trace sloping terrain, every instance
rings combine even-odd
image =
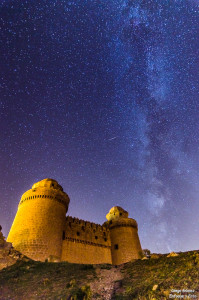
[[[7,267],[12,265],[16,263],[18,260],[23,261],[30,261],[30,259],[18,251],[13,247],[11,243],[5,241],[5,237],[4,239],[2,232],[1,234],[1,225],[0,227],[0,270]]]
[[[190,251],[192,252],[181,253],[175,257],[167,257],[167,255],[152,255],[153,258],[133,261],[119,266],[103,265],[85,265],[71,264],[66,262],[58,263],[27,261],[18,261],[13,265],[6,268],[0,271],[0,300],[13,299],[21,300],[30,299],[75,299],[79,300],[84,299],[144,299],[151,299],[155,300],[175,298],[194,299],[199,299],[199,251]]]
[[[125,292],[121,295],[119,295],[114,299],[151,299],[155,300],[164,299],[199,299],[199,251],[192,251],[188,252],[180,253],[175,257],[167,257],[167,255],[161,255],[157,259],[155,254],[154,257],[147,260],[139,260],[125,264],[122,270],[123,274],[123,279],[122,284]]]

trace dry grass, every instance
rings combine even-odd
[[[129,262],[118,267],[107,265],[87,265],[71,264],[66,262],[58,263],[44,263],[32,261],[27,262],[19,261],[14,265],[0,271],[0,300],[13,299],[11,300],[42,299],[58,299],[62,300],[71,299],[77,300],[102,299],[126,299],[155,300],[168,299],[172,289],[191,289],[196,291],[191,294],[197,297],[191,299],[199,299],[199,251],[190,251],[192,252],[180,253],[179,256],[167,258],[165,254],[160,257],[146,260],[140,260]]]

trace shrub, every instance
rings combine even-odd
[[[92,294],[90,287],[91,286],[86,285],[74,290],[73,291],[69,299],[72,300],[91,300]]]
[[[143,252],[143,256],[150,257],[151,253],[152,252],[148,249],[143,249],[142,252]]]

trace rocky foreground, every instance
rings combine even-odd
[[[177,256],[157,255],[148,259],[133,261],[119,266],[103,265],[85,265],[71,264],[66,262],[58,263],[27,261],[18,259],[16,263],[11,266],[5,268],[0,271],[0,300],[11,299],[17,299],[21,300],[32,299],[110,299],[158,299],[199,299],[199,251],[193,251],[185,253],[181,253]]]
[[[5,239],[1,231],[2,227],[0,225],[0,270],[14,264],[18,261],[29,261],[31,260],[18,251],[13,248],[11,243],[5,241]]]
[[[0,242],[0,281],[0,300],[13,299],[19,300],[36,299],[69,299],[73,300],[90,299],[147,299],[155,300],[168,299],[199,299],[199,251],[193,251],[167,255],[153,254],[149,257],[134,261],[118,266],[114,266],[105,264],[101,265],[85,265],[73,264],[65,262],[58,263],[48,262],[37,262],[29,259],[14,249],[11,244],[4,242],[1,235]]]

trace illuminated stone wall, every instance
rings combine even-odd
[[[113,207],[107,215],[106,217],[108,220],[107,225],[110,231],[111,250],[112,260],[112,264],[116,265],[130,261],[133,259],[139,259],[141,256],[141,245],[139,240],[137,223],[134,219],[128,218],[128,212],[124,210],[120,207]]]
[[[111,224],[110,229],[111,245],[112,263],[115,265],[127,262],[132,260],[133,259],[137,259],[141,257],[141,251],[142,251],[137,231],[137,226],[130,221],[136,221],[132,219],[128,219],[128,222],[122,220],[114,222]]]
[[[68,208],[69,198],[55,180],[45,179],[34,185],[33,185],[32,189],[24,193],[19,204],[17,213],[13,223],[7,240],[13,243],[13,246],[19,251],[33,259],[43,261],[51,255],[61,259],[62,243],[62,234],[65,222],[65,215]]]
[[[106,263],[112,263],[111,257],[111,253],[110,249],[111,247],[109,230],[104,226],[70,217],[66,217],[66,223],[63,234],[62,260],[75,263],[89,263],[93,264]]]
[[[60,185],[54,179],[45,179],[33,185],[33,188],[24,193],[19,204],[17,213],[11,228],[7,241],[12,243],[16,250],[35,260],[66,261],[73,263],[91,264],[110,263],[118,265],[140,257],[141,247],[137,231],[137,224],[135,220],[128,218],[128,212],[117,206],[112,208],[106,216],[108,221],[101,225],[89,222],[68,216],[66,218],[66,213],[68,209],[69,198]]]

